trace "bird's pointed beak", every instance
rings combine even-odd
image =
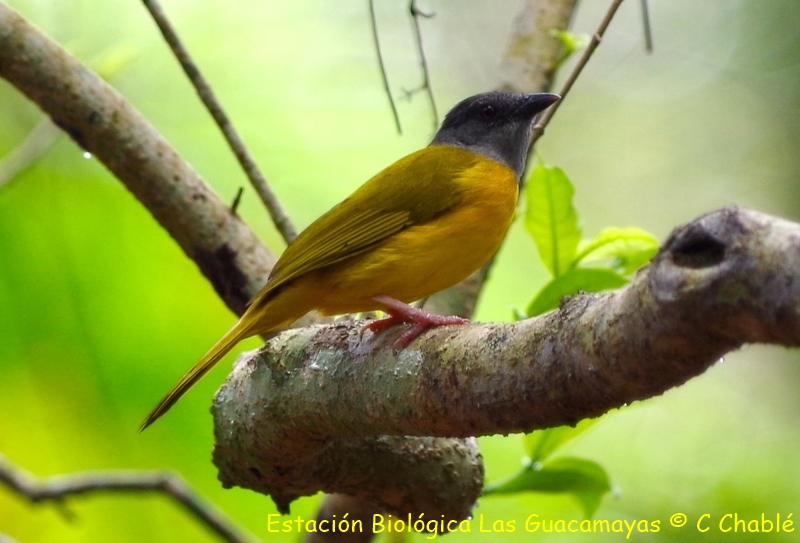
[[[518,110],[519,114],[532,117],[538,113],[544,110],[561,99],[560,95],[549,93],[532,93],[524,96],[524,100]]]

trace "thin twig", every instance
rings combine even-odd
[[[641,6],[643,22],[643,30],[645,42],[645,49],[647,53],[653,53],[653,47],[652,30],[651,26],[648,3],[648,0],[641,0]]]
[[[230,207],[230,210],[233,215],[237,215],[239,204],[240,206],[242,196],[243,194],[244,188],[240,186],[235,195]]]
[[[549,107],[534,126],[531,147],[543,135],[546,127],[564,100],[591,57],[593,53],[600,43],[605,32],[623,0],[613,0],[603,19],[598,27],[586,49],[559,92],[561,100]]]
[[[8,461],[4,455],[0,454],[0,483],[32,503],[50,501],[63,504],[63,500],[69,496],[104,491],[139,492],[160,492],[168,495],[202,523],[219,536],[222,540],[235,543],[243,543],[257,541],[253,536],[244,537],[239,529],[217,509],[203,500],[182,478],[175,474],[163,471],[144,471],[86,472],[67,475],[38,478]]]
[[[62,132],[49,118],[45,117],[32,129],[28,135],[19,145],[0,160],[0,187],[5,185],[20,173],[37,161],[55,142]]]
[[[156,0],[142,0],[190,81],[195,88],[201,100],[212,116],[222,132],[240,164],[268,211],[276,227],[288,244],[296,237],[297,233],[290,219],[247,150],[245,145],[230,121],[206,80],[182,43]]]
[[[380,46],[377,25],[377,20],[374,5],[374,0],[368,0],[372,33],[376,52],[385,92],[387,96],[393,116],[398,134],[402,134],[402,130],[399,115],[393,98],[391,92]]]
[[[430,73],[424,48],[422,41],[422,37],[419,22],[419,17],[432,18],[435,14],[422,12],[416,5],[416,0],[410,0],[409,10],[412,17],[412,23],[422,72],[423,80],[422,84],[420,88],[425,90],[429,100],[433,118],[433,130],[438,129],[439,118],[437,109],[430,81]]]

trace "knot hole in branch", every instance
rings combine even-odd
[[[672,261],[678,266],[697,269],[711,267],[718,265],[725,259],[726,245],[707,232],[696,232],[687,236],[676,244],[672,249]]]

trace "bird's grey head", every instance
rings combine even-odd
[[[536,115],[560,99],[558,95],[545,93],[525,94],[495,91],[472,96],[458,103],[446,116],[432,143],[463,148],[490,158],[505,165],[514,170],[519,180],[524,169],[532,134],[531,129]]]

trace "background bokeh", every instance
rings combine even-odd
[[[268,534],[265,518],[275,510],[268,498],[242,489],[222,490],[210,460],[212,433],[209,402],[230,364],[224,362],[167,416],[142,435],[134,432],[145,412],[234,320],[194,265],[119,182],[63,136],[42,159],[0,190],[0,453],[40,477],[94,469],[168,468],[182,474],[196,489],[250,531],[272,541],[297,541],[298,534]],[[717,206],[733,203],[800,220],[800,33],[800,4],[793,0],[650,0],[656,51],[644,53],[639,2],[627,2],[537,150],[548,163],[564,167],[577,187],[576,201],[587,238],[607,226],[639,226],[663,239],[673,227]],[[365,1],[164,0],[164,7],[217,92],[269,180],[299,226],[306,225],[386,164],[426,144],[433,131],[425,97],[399,102],[404,134],[396,134],[378,75]],[[612,413],[563,451],[601,462],[621,490],[620,498],[605,497],[597,518],[661,520],[660,533],[630,536],[629,541],[729,541],[732,534],[696,532],[692,523],[701,515],[735,513],[746,519],[800,514],[798,352],[754,345],[731,354],[700,377],[662,396]],[[112,83],[159,129],[227,201],[246,181],[140,3],[125,0],[13,0],[8,3],[86,62],[117,64]],[[52,505],[31,506],[0,488],[0,530],[22,542],[137,541],[213,541],[206,531],[165,498],[154,495],[105,495],[70,499],[71,523]],[[517,2],[423,0],[419,6],[437,17],[421,21],[435,94],[442,113],[461,97],[492,88]],[[525,307],[546,277],[522,225],[515,224],[479,306],[479,320],[509,320],[514,307]],[[447,541],[621,541],[626,535],[526,534],[521,525],[531,512],[552,519],[581,518],[577,504],[565,497],[523,495],[482,500],[476,512],[489,520],[517,520],[515,534],[453,534]],[[406,2],[377,0],[381,36],[394,94],[421,83]],[[39,111],[0,80],[0,157],[15,148],[42,116]],[[488,480],[497,480],[516,471],[523,453],[520,436],[482,438]],[[283,246],[253,193],[246,187],[240,213],[277,254]],[[608,2],[584,2],[575,21],[576,32],[592,32]],[[794,533],[736,534],[736,541],[794,541]],[[295,502],[292,512],[311,519],[318,496]],[[691,528],[671,529],[667,518],[676,511],[688,514]]]

